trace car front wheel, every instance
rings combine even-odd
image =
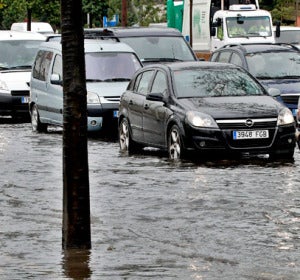
[[[180,131],[177,125],[173,125],[170,131],[169,130],[168,141],[168,150],[169,158],[172,160],[178,160],[183,158],[184,153],[184,149],[182,143],[180,132]]]
[[[36,105],[33,105],[31,112],[31,120],[32,130],[36,132],[46,132],[47,130],[47,126],[46,124],[42,124],[40,121],[38,110]]]
[[[131,152],[138,151],[139,148],[141,148],[138,143],[134,142],[132,139],[130,131],[129,123],[127,119],[128,118],[123,118],[120,123],[119,126],[119,144],[121,152]]]

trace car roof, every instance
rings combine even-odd
[[[182,37],[182,35],[178,29],[167,27],[161,26],[159,27],[123,27],[101,28],[88,28],[84,30],[85,36],[86,38],[94,35],[95,37],[99,36],[108,37],[115,37],[119,38],[130,37],[141,37],[139,36],[145,37],[155,36],[178,37]]]
[[[140,71],[144,69],[157,68],[166,68],[170,69],[174,71],[183,69],[202,68],[217,68],[215,69],[222,68],[226,68],[241,69],[240,67],[233,64],[223,63],[219,62],[201,61],[188,61],[184,62],[175,62],[163,64],[157,64],[147,65],[143,67]]]
[[[135,53],[135,52],[131,47],[124,43],[108,40],[107,40],[106,40],[84,39],[84,44],[85,52],[126,52]],[[41,44],[40,49],[50,49],[58,51],[62,50],[61,49],[61,44],[60,40],[58,41],[51,41],[45,42]]]
[[[221,51],[227,49],[234,49],[242,51],[245,54],[249,53],[264,52],[276,52],[280,51],[295,52],[299,52],[299,50],[295,47],[291,45],[287,44],[261,44],[257,43],[259,44],[253,44],[233,45],[227,45],[215,51],[216,52]]]
[[[27,31],[18,31],[4,30],[0,30],[0,41],[7,41],[12,40],[10,41],[21,40],[34,40],[45,41],[46,39],[47,38],[43,35],[35,32]]]

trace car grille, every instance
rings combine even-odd
[[[116,96],[104,96],[104,97],[107,101],[114,102],[119,102],[120,101],[120,97]]]
[[[260,119],[242,119],[220,120],[216,121],[219,127],[222,131],[226,139],[228,144],[233,148],[256,148],[267,147],[271,145],[277,128],[277,118],[264,118]],[[269,130],[269,137],[265,139],[251,139],[233,140],[233,131],[237,130]]]
[[[29,90],[24,90],[20,91],[11,91],[11,95],[14,96],[29,96]]]
[[[224,120],[218,120],[216,121],[220,129],[248,129],[267,128],[273,128],[276,126],[277,122],[277,118],[266,118],[264,119],[252,119],[253,125],[250,127],[246,125],[246,121],[251,119],[238,119]]]
[[[291,104],[298,104],[299,95],[300,95],[300,94],[295,94],[291,95],[282,94],[281,96],[281,100],[282,99],[284,103]]]

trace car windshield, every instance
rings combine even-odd
[[[227,25],[228,38],[229,37],[231,38],[236,37],[267,37],[272,36],[272,32],[271,25],[269,17],[265,16],[259,16],[255,17],[231,17],[226,19]]]
[[[274,52],[252,53],[247,55],[246,58],[248,65],[249,72],[257,78],[260,79],[269,79],[292,78],[297,77],[295,78],[300,78],[300,53],[296,52],[284,52]]]
[[[174,71],[173,75],[175,83],[175,90],[177,98],[211,97],[228,96],[240,96],[261,95],[265,94],[261,86],[250,76],[246,73],[238,69],[228,68],[224,68],[203,68],[178,70]]]
[[[37,50],[42,41],[32,40],[10,40],[8,41],[0,41],[0,69],[16,69],[26,67],[30,69],[34,61]]]
[[[275,38],[277,43],[283,43],[296,44],[300,44],[300,30],[281,30],[280,35],[280,37],[277,37]],[[275,32],[274,33],[275,35]]]
[[[98,52],[94,53],[85,53],[86,71],[86,79],[89,81],[116,81],[129,80],[133,75],[135,71],[142,67],[141,66],[140,63],[136,56],[132,53],[127,53],[107,52]]]
[[[142,62],[157,62],[168,59],[171,61],[194,61],[195,59],[193,55],[184,38],[180,37],[150,37],[138,37],[120,38],[121,41],[124,42],[133,48]]]

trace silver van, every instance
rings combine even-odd
[[[85,40],[85,53],[86,75],[88,127],[88,132],[95,132],[103,130],[104,127],[111,129],[117,128],[118,108],[121,94],[125,91],[129,82],[135,71],[142,67],[141,62],[131,47],[123,43],[106,40]],[[37,53],[32,70],[30,86],[30,97],[29,110],[31,117],[31,122],[33,131],[42,132],[46,132],[48,125],[63,126],[63,99],[62,76],[62,61],[61,44],[58,40],[42,43]]]

